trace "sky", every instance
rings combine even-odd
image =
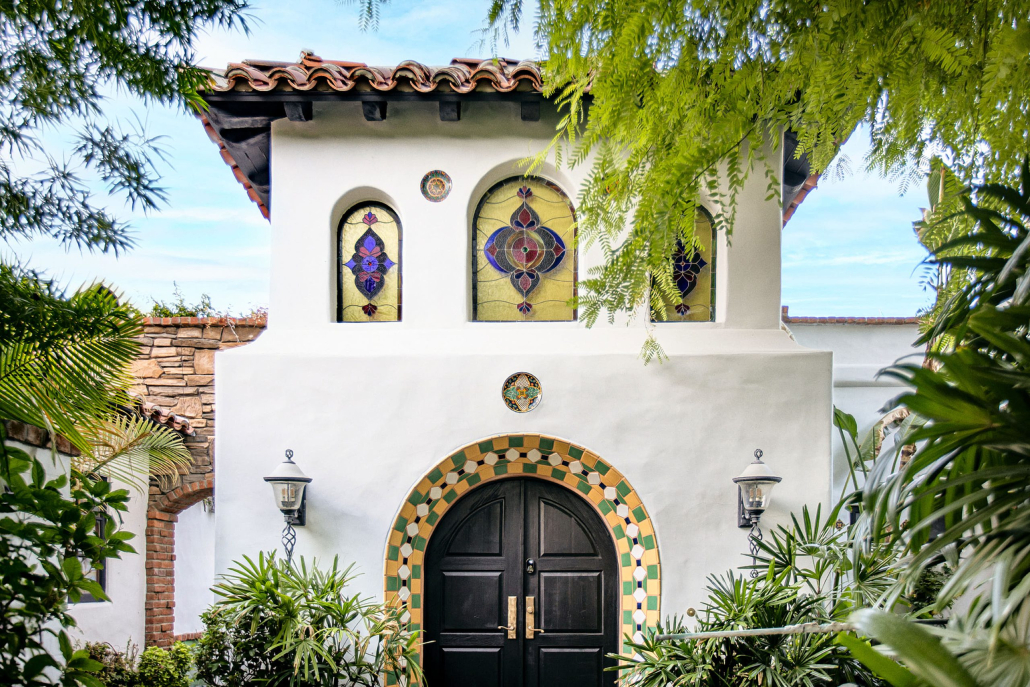
[[[159,165],[169,202],[147,215],[115,203],[110,209],[133,226],[135,248],[119,257],[68,250],[47,239],[13,243],[1,251],[36,269],[43,270],[69,288],[100,279],[114,286],[146,311],[155,299],[170,300],[175,283],[191,304],[207,293],[220,313],[244,314],[267,305],[271,228],[230,172],[196,118],[168,107],[148,106],[116,92],[105,102],[105,114],[128,123],[141,121],[149,135],[160,135],[167,160]],[[902,196],[897,184],[861,172],[868,136],[860,130],[843,148],[854,172],[841,181],[824,178],[783,230],[783,302],[794,316],[902,316],[914,314],[932,298],[920,285],[918,265],[925,255],[911,229],[925,202],[925,189],[918,185]],[[487,56],[478,36],[491,0],[463,0],[433,4],[394,0],[383,7],[378,32],[360,32],[357,5],[331,0],[253,1],[249,34],[219,30],[202,35],[197,45],[201,65],[218,67],[247,58],[295,61],[304,49],[326,58],[390,65],[409,58],[429,64],[447,64],[452,57]],[[537,57],[529,30],[521,33],[502,51],[505,58]],[[46,134],[59,142],[59,134]]]

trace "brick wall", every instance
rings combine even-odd
[[[173,640],[175,597],[174,563],[175,559],[175,525],[178,513],[214,494],[213,467],[215,432],[214,359],[217,350],[243,345],[257,338],[267,325],[264,318],[231,319],[223,318],[146,318],[140,358],[132,365],[136,380],[134,391],[147,401],[186,418],[196,433],[184,439],[193,459],[189,471],[172,484],[151,480],[146,533],[146,573],[147,577],[145,645],[169,646]]]

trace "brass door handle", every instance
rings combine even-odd
[[[517,596],[508,596],[508,626],[498,626],[498,629],[506,630],[507,634],[507,639],[517,639]]]
[[[526,599],[526,628],[525,633],[526,639],[533,639],[535,634],[542,634],[546,631],[535,627],[535,597],[527,596]]]

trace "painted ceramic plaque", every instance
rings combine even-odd
[[[542,398],[542,389],[539,381],[534,375],[524,372],[520,372],[512,375],[506,379],[502,388],[502,396],[505,403],[510,410],[521,413],[529,412],[539,405]]]
[[[451,179],[447,173],[441,170],[434,170],[429,172],[422,178],[421,185],[421,192],[426,199],[432,202],[439,202],[445,199],[449,195],[452,185]]]

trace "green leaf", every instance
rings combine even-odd
[[[912,673],[892,659],[878,652],[868,643],[845,633],[840,633],[835,637],[835,642],[846,647],[853,656],[877,675],[888,682],[894,687],[911,687],[917,683],[917,678]]]
[[[901,617],[887,612],[864,609],[853,614],[850,621],[862,632],[891,648],[913,674],[934,687],[979,687],[976,681],[955,657],[941,644],[940,640],[921,627]]]

